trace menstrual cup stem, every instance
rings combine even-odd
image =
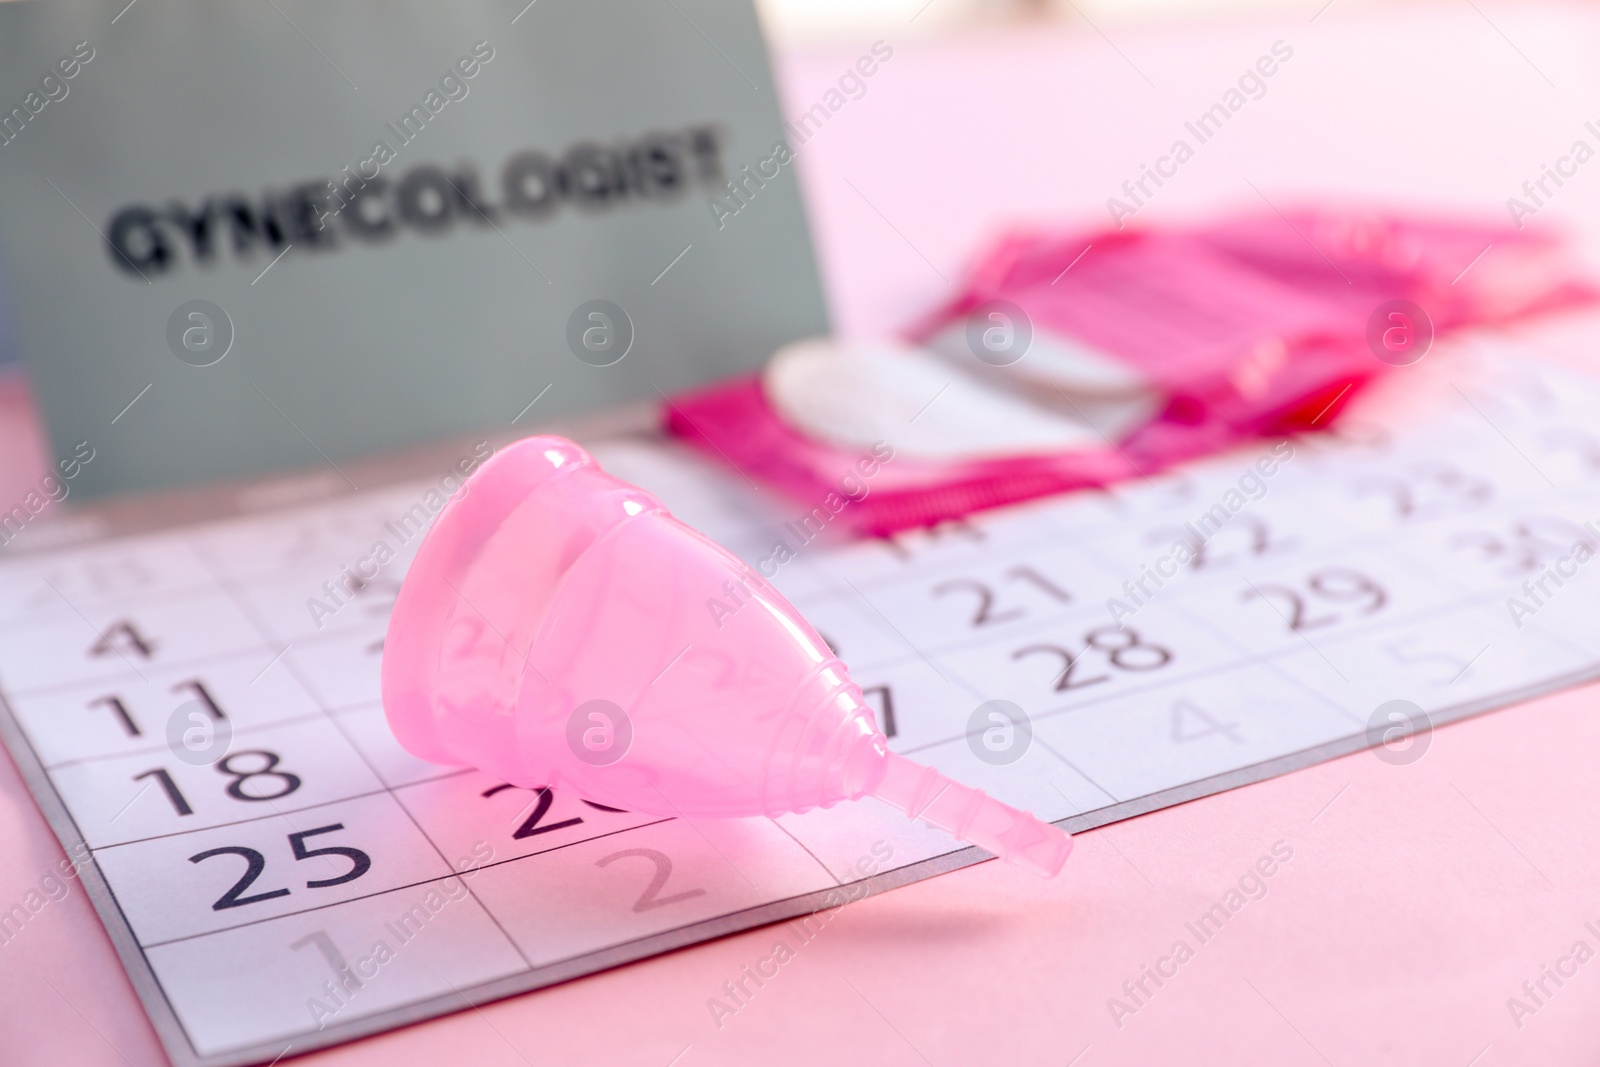
[[[921,819],[1010,862],[1016,863],[1049,878],[1060,871],[1072,849],[1072,837],[1062,830],[986,795],[983,791],[960,784],[932,769],[890,752],[885,774],[872,794],[914,819]]]

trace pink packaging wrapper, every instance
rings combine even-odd
[[[1249,267],[1364,316],[1382,302],[1397,296],[1425,307],[1437,330],[1504,322],[1594,299],[1594,287],[1574,270],[1558,233],[1461,220],[1397,215],[1358,210],[1298,210],[1287,214],[1246,216],[1204,232],[1205,242]]]
[[[1058,492],[1108,485],[1259,437],[1326,427],[1360,387],[1391,368],[1368,345],[1368,321],[1386,300],[1409,300],[1426,310],[1436,332],[1510,319],[1594,299],[1595,290],[1568,268],[1556,237],[1500,227],[1360,212],[1303,211],[1287,215],[1249,215],[1201,229],[1064,234],[1021,230],[1003,235],[976,261],[956,296],[904,332],[911,343],[928,342],[992,300],[1008,301],[1025,311],[1035,335],[1069,339],[1130,366],[1166,399],[1155,416],[1102,448],[959,462],[927,462],[899,456],[875,473],[869,492],[838,515],[855,532],[879,536],[958,518],[970,512]],[[785,423],[768,401],[759,378],[749,376],[677,396],[663,412],[669,429],[757,481],[810,507],[835,492],[861,461],[854,451],[808,437]]]

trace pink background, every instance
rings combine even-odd
[[[1097,1065],[1184,1062],[1291,1065],[1595,1063],[1600,1056],[1600,959],[1590,961],[1518,1029],[1505,1002],[1581,937],[1600,950],[1584,921],[1600,921],[1600,728],[1591,687],[1438,730],[1420,762],[1395,768],[1365,753],[1083,835],[1064,875],[1050,883],[989,863],[851,905],[719,1030],[705,1003],[745,965],[770,952],[776,930],[750,932],[320,1053],[315,1063],[634,1064],[956,1064],[990,1062]],[[1228,207],[1278,206],[1319,195],[1461,209],[1504,219],[1505,200],[1600,117],[1599,17],[1575,7],[1454,3],[1374,10],[1339,0],[1312,22],[1319,0],[1291,21],[1137,31],[1075,22],[1045,32],[992,32],[942,44],[890,39],[895,55],[798,155],[838,327],[853,334],[887,332],[938,299],[982,236],[1000,222],[1029,218],[1101,226],[1110,197],[1279,38],[1295,55],[1137,218],[1142,224]],[[0,1063],[162,1063],[156,1039],[80,887],[0,947]],[[1277,841],[1291,845],[1295,857],[1135,1015],[1115,1026],[1106,1001],[1171,947]],[[0,906],[20,901],[62,854],[8,760],[0,759]],[[33,480],[39,453],[24,394],[0,392],[0,489],[11,499]],[[864,48],[783,58],[786,115],[809,108]],[[1572,179],[1540,217],[1594,233],[1600,162]],[[1566,323],[1541,344],[1551,356],[1581,362],[1600,330],[1587,320]]]

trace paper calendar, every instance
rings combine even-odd
[[[668,820],[604,808],[554,789],[518,789],[476,771],[424,764],[396,746],[379,706],[378,673],[388,607],[443,492],[438,471],[322,504],[17,555],[0,563],[0,675],[5,739],[81,876],[174,1062],[215,1065],[271,1061],[771,921],[799,916],[984,858],[870,800],[772,820]],[[663,440],[643,437],[590,443],[605,468],[654,492],[682,518],[771,575],[850,667],[896,749],[1075,832],[1293,769],[1600,674],[1600,614],[1592,610],[1600,509],[1600,382],[1491,353],[1486,345],[1415,373],[1405,405],[1360,409],[1333,432],[1270,442],[1107,491],[1053,498],[886,542],[794,538],[792,504],[758,497],[742,478]]]

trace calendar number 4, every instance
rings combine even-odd
[[[111,623],[88,649],[88,654],[95,657],[119,655],[126,659],[132,656],[147,660],[151,659],[157,646],[155,642],[144,635],[131,620],[124,619]]]
[[[1171,707],[1171,732],[1172,740],[1180,743],[1193,741],[1216,734],[1224,735],[1234,743],[1243,743],[1244,739],[1239,732],[1239,724],[1234,721],[1221,721],[1203,708],[1186,699],[1176,701]]]

